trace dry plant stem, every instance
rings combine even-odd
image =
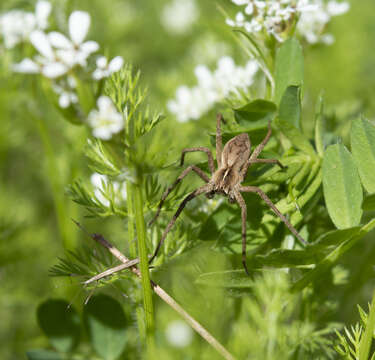
[[[87,285],[95,281],[99,281],[101,279],[111,275],[116,274],[115,273],[136,265],[139,263],[139,259],[133,259],[135,260],[131,260],[126,263],[121,264],[115,267],[109,269],[83,282],[83,285]]]
[[[156,294],[165,302],[181,315],[186,322],[216,350],[227,360],[234,360],[234,357],[226,350],[224,346],[217,341],[203,326],[186,312],[171,296],[162,289],[159,285],[152,281],[150,281],[151,287]],[[121,252],[106,240],[105,240],[103,236],[98,234],[94,234],[90,236],[96,241],[106,248],[118,259],[125,264],[128,264],[130,260],[125,257]],[[135,265],[129,268],[137,277],[142,278],[141,272]]]

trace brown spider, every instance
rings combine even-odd
[[[246,204],[240,192],[253,192],[259,195],[275,213],[286,225],[289,229],[302,243],[306,244],[305,240],[300,236],[298,232],[281,212],[276,207],[264,192],[260,188],[253,186],[242,186],[241,183],[245,178],[250,165],[256,163],[276,164],[283,169],[284,167],[277,159],[258,159],[259,155],[269,140],[272,132],[269,121],[267,135],[251,154],[251,142],[247,133],[240,134],[228,141],[222,150],[221,121],[224,120],[221,114],[217,114],[217,119],[216,142],[216,156],[218,167],[215,171],[213,156],[210,150],[206,147],[187,148],[182,150],[181,163],[183,166],[185,153],[190,152],[202,151],[206,153],[208,157],[208,164],[211,174],[211,179],[199,168],[195,165],[191,165],[185,169],[177,179],[163,194],[156,214],[149,224],[150,225],[154,222],[159,215],[163,204],[168,195],[187,174],[193,171],[202,179],[206,182],[206,185],[200,187],[192,192],[183,200],[175,214],[168,224],[161,238],[153,255],[150,260],[150,264],[156,256],[163,242],[182,211],[188,202],[199,195],[206,194],[207,198],[213,198],[215,194],[225,195],[229,198],[229,202],[233,203],[237,201],[241,208],[242,218],[242,263],[247,274],[249,274],[246,263],[246,227],[247,211]]]

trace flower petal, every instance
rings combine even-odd
[[[54,54],[50,43],[48,37],[44,32],[38,30],[34,31],[30,34],[30,41],[35,48],[45,57],[49,59],[53,59],[54,58]]]
[[[68,50],[66,49],[71,49],[73,46],[72,42],[64,35],[58,32],[50,32],[48,35],[49,40],[52,46],[56,48],[63,49]]]
[[[48,23],[47,19],[51,11],[51,4],[47,1],[38,1],[36,5],[35,12],[36,21],[39,28],[44,29],[47,27]]]
[[[91,18],[90,20],[90,16],[87,12],[79,11],[75,11],[70,15],[69,20],[69,33],[71,38],[76,45],[78,45],[82,43],[86,36],[87,35],[90,24]]]
[[[49,78],[56,78],[63,75],[64,74],[68,71],[68,69],[64,64],[57,62],[52,62],[45,65],[42,70],[43,75]]]
[[[81,51],[87,54],[88,55],[94,52],[98,51],[99,47],[98,43],[94,41],[88,41],[84,43],[80,46]]]
[[[14,70],[12,71],[23,73],[39,73],[40,71],[40,66],[32,60],[28,58],[24,58],[20,63],[16,64],[14,64],[12,68]]]
[[[124,61],[122,57],[121,56],[117,56],[111,60],[108,67],[111,73],[119,71],[123,65]]]
[[[108,61],[106,57],[104,56],[100,56],[96,61],[96,63],[97,67],[102,69],[107,67]]]

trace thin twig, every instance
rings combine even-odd
[[[235,358],[226,350],[224,346],[217,341],[203,326],[186,312],[178,303],[157,284],[151,280],[151,287],[155,293],[185,319],[186,322],[201,336],[216,350],[227,360],[234,360]],[[98,242],[103,246],[109,250],[115,257],[125,264],[129,264],[130,260],[125,257],[122,253],[105,239],[102,235],[96,234],[88,234],[92,239]],[[137,277],[141,278],[141,273],[139,269],[134,265],[129,268]],[[73,220],[77,225],[87,233],[81,225],[77,222]]]

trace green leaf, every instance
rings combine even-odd
[[[362,207],[364,211],[375,211],[375,194],[372,194],[365,197],[363,202]]]
[[[320,259],[319,255],[317,252],[301,250],[275,249],[265,255],[256,255],[255,259],[260,262],[263,266],[280,267],[293,267],[313,264],[317,263]]]
[[[361,209],[363,196],[362,189],[358,172],[351,155],[344,145],[340,144],[336,144],[328,147],[324,153],[323,166],[323,186],[324,196],[329,215],[337,228],[342,229],[359,225],[362,213]]]
[[[375,193],[375,127],[371,122],[364,118],[360,118],[352,121],[351,136],[351,147],[354,159],[357,166],[362,183],[368,193]]]
[[[279,117],[280,121],[290,122],[295,128],[300,129],[301,115],[301,90],[300,86],[291,85],[293,86],[288,86],[283,95],[280,104],[279,113]]]
[[[307,137],[306,137],[292,124],[289,121],[283,120],[278,117],[275,121],[275,124],[279,129],[291,142],[295,147],[310,155],[314,157],[316,156],[315,150],[310,143]]]
[[[275,95],[275,101],[278,105],[284,93],[288,86],[295,85],[299,86],[303,85],[304,61],[302,47],[296,38],[291,38],[286,41],[283,44],[277,52],[275,66],[275,80],[276,84]]]
[[[56,352],[42,349],[35,349],[27,351],[26,355],[28,360],[63,360],[62,356]]]
[[[56,299],[51,299],[40,304],[37,310],[37,316],[39,325],[47,337],[53,347],[60,352],[64,353],[72,351],[78,344],[80,337],[80,320],[76,311],[71,307],[69,303],[64,300]]]
[[[336,245],[352,237],[357,234],[360,230],[361,229],[360,225],[355,227],[349,228],[341,230],[336,230],[330,231],[320,236],[309,248],[316,247],[320,247],[324,246],[324,247]]]
[[[375,218],[368,223],[362,227],[359,232],[355,234],[345,241],[338,246],[332,251],[320,262],[317,265],[314,269],[308,272],[299,280],[295,282],[292,286],[292,291],[300,291],[308,285],[313,281],[318,281],[324,279],[324,275],[331,267],[335,265],[339,258],[352,248],[359,240],[369,232],[375,228]]]
[[[315,116],[315,144],[317,152],[322,158],[324,154],[323,127],[323,116],[324,104],[323,95],[321,94],[318,99],[318,101],[316,105]]]
[[[102,294],[92,297],[84,309],[84,321],[93,347],[99,356],[100,356],[107,360],[112,360],[118,358],[123,351],[127,341],[127,329],[128,323],[123,310],[119,302],[108,296]]]
[[[259,99],[249,103],[242,107],[234,110],[235,119],[241,126],[245,127],[254,126],[253,122],[267,126],[268,121],[272,120],[273,117],[277,110],[277,106],[272,102],[264,100]]]
[[[214,286],[232,289],[240,289],[251,288],[254,282],[252,278],[247,275],[244,270],[235,270],[206,273],[202,274],[197,278],[196,282],[201,285],[208,286]]]

